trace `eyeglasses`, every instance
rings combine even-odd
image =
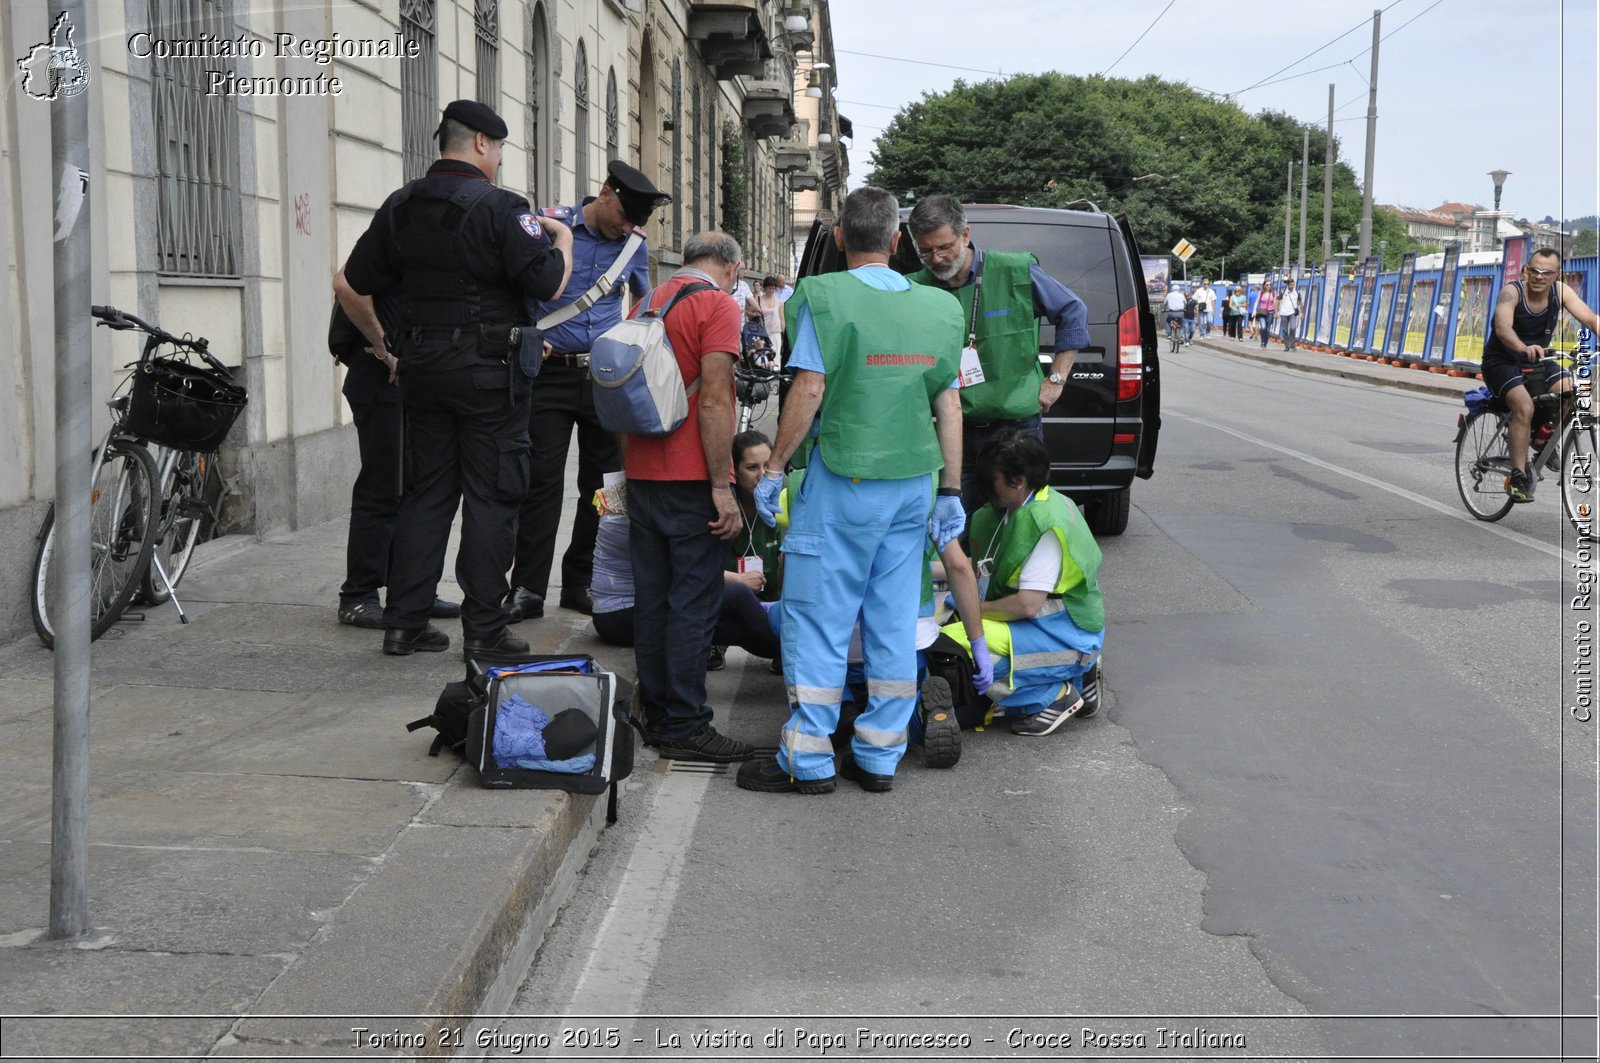
[[[1526,269],[1530,276],[1536,278],[1541,279],[1557,276],[1560,270],[1554,269],[1540,269],[1527,265]]]
[[[963,245],[960,237],[941,245],[930,247],[917,246],[917,253],[919,259],[926,261],[936,258],[948,258],[960,251]]]

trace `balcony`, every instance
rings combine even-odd
[[[775,167],[779,173],[793,172],[807,167],[812,161],[810,149],[803,139],[782,141],[776,146],[775,159]]]
[[[792,90],[787,86],[771,81],[756,81],[748,85],[743,103],[742,116],[746,129],[755,137],[787,136],[796,120],[792,98]]]
[[[761,13],[759,0],[690,0],[687,37],[695,42],[702,57],[718,80],[729,80],[736,76],[763,77],[767,72],[766,63],[774,56]]]
[[[789,174],[789,184],[791,189],[797,191],[815,191],[821,186],[821,176],[816,168],[808,168]]]

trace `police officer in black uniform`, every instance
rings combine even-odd
[[[383,628],[379,590],[388,584],[390,546],[400,501],[403,419],[398,389],[381,357],[367,347],[368,341],[335,301],[329,331],[329,351],[347,370],[341,390],[352,412],[360,455],[360,468],[352,488],[351,511],[348,529],[346,580],[340,589],[337,615],[339,623],[369,629]],[[401,309],[397,292],[390,290],[375,297],[375,310],[386,335],[399,330]],[[457,604],[436,599],[430,613],[433,618],[459,617]]]
[[[449,637],[428,622],[457,505],[464,513],[456,574],[464,594],[462,616],[465,654],[527,651],[527,643],[508,632],[505,599],[518,506],[527,489],[529,469],[528,401],[543,342],[533,325],[533,301],[559,296],[570,273],[571,233],[564,225],[536,217],[523,197],[494,186],[508,129],[492,108],[461,99],[446,108],[437,132],[441,156],[424,176],[389,196],[333,282],[341,305],[398,377],[406,411],[412,467],[393,535],[383,651],[391,656],[448,649]],[[397,291],[404,311],[398,335],[386,335],[373,306],[374,293]]]

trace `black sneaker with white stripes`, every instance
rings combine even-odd
[[[1025,736],[1040,737],[1054,733],[1069,719],[1078,714],[1084,706],[1084,698],[1069,686],[1065,695],[1040,712],[1014,719],[1010,723],[1011,733]]]
[[[1084,707],[1077,712],[1076,715],[1079,719],[1092,717],[1099,711],[1102,697],[1103,671],[1103,656],[1084,674],[1081,680]]]

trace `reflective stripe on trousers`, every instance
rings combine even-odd
[[[778,763],[801,779],[825,778],[835,774],[829,738],[838,726],[847,652],[856,616],[861,616],[869,704],[857,719],[852,751],[857,764],[868,773],[892,775],[905,750],[907,725],[916,704],[916,619],[932,491],[929,475],[905,479],[856,482],[833,473],[815,454],[791,516],[791,528],[783,547],[786,557],[782,623],[785,682],[792,692],[792,714],[781,735]]]

